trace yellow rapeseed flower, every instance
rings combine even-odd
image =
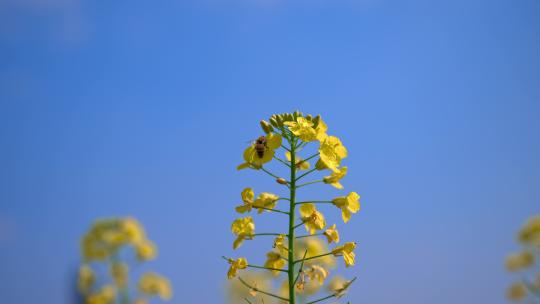
[[[327,253],[329,251],[327,243],[323,240],[319,238],[309,237],[311,238],[305,238],[295,241],[295,259],[301,259],[304,253],[307,249],[306,258],[307,258]],[[306,261],[305,264],[306,267],[316,264],[320,264],[326,267],[335,267],[336,263],[334,255],[328,255],[315,259]]]
[[[525,244],[532,244],[538,246],[540,249],[540,216],[535,216],[530,218],[519,232],[518,237],[519,241]]]
[[[339,234],[337,229],[336,228],[336,224],[333,224],[332,226],[323,232],[323,235],[326,236],[327,240],[329,244],[333,242],[338,243],[339,241]]]
[[[251,239],[255,229],[255,225],[251,216],[234,220],[231,226],[231,230],[237,237],[233,244],[233,250],[239,247],[245,239]]]
[[[255,143],[248,147],[244,152],[243,157],[246,162],[241,164],[236,168],[239,170],[247,168],[259,169],[266,163],[271,161],[275,153],[275,149],[281,147],[282,139],[281,135],[273,133],[269,133],[266,138],[266,142],[262,156],[258,153],[257,148]]]
[[[319,142],[323,142],[326,137],[328,136],[326,133],[328,128],[327,126],[322,119],[319,119],[319,122],[315,130],[316,130],[317,136],[316,134],[316,138]]]
[[[235,210],[240,213],[250,212],[253,206],[254,200],[254,192],[252,188],[245,188],[241,193],[241,197],[244,204],[236,207]]]
[[[319,149],[320,157],[318,163],[317,161],[316,168],[319,170],[325,169],[327,168],[335,172],[337,172],[342,159],[347,157],[347,151],[345,147],[341,143],[340,139],[334,136],[326,136],[323,141],[320,145]]]
[[[258,196],[254,203],[253,202],[253,207],[258,209],[258,214],[262,213],[265,209],[262,208],[270,209],[273,209],[275,206],[279,198],[280,197],[276,195],[271,193],[265,192],[261,192]]]
[[[303,117],[297,117],[296,121],[289,121],[284,123],[284,125],[288,126],[290,131],[296,136],[300,138],[303,142],[309,142],[313,141],[317,139],[317,132],[313,126],[313,122],[309,121]]]
[[[159,296],[162,300],[170,300],[172,297],[172,291],[169,280],[162,276],[152,272],[148,272],[143,274],[139,281],[139,291],[145,294],[150,295],[155,295]]]
[[[312,265],[312,266],[308,268],[305,272],[307,276],[308,276],[310,280],[317,282],[321,285],[325,282],[324,281],[328,275],[328,271],[323,267],[319,265]]]
[[[231,279],[235,277],[237,273],[237,270],[247,268],[248,263],[246,258],[241,257],[236,260],[232,259],[228,259],[228,261],[230,265],[227,276],[228,276],[228,279]]]
[[[344,167],[338,168],[337,167],[337,171],[332,172],[330,176],[327,176],[323,178],[323,182],[331,185],[338,189],[343,189],[343,187],[340,183],[340,181],[347,173],[347,168],[345,165]]]
[[[513,284],[507,289],[507,294],[506,294],[508,299],[514,301],[519,301],[523,300],[526,296],[527,294],[527,290],[526,286],[522,283],[521,282],[517,282]]]
[[[278,249],[281,255],[286,256],[288,255],[288,249],[285,245],[285,235],[283,234],[281,234],[275,238],[273,247]]]
[[[264,267],[277,269],[281,269],[285,266],[285,261],[282,257],[280,253],[273,251],[271,251],[267,253],[267,259],[265,263],[264,262]],[[272,270],[272,271],[275,275],[279,274],[279,270]]]
[[[355,192],[351,192],[345,197],[338,197],[332,200],[332,203],[336,206],[341,209],[342,213],[342,218],[345,223],[349,221],[352,213],[357,213],[360,209],[360,201],[359,203],[360,196]]]
[[[531,266],[535,263],[535,256],[531,253],[527,251],[522,251],[524,252],[514,253],[510,255],[506,258],[506,266],[507,270],[512,271],[517,271],[525,269]]]
[[[343,256],[346,266],[346,267],[353,266],[355,263],[355,255],[354,250],[356,247],[356,243],[354,242],[349,242],[337,247],[332,250],[332,254],[335,256]]]
[[[144,239],[145,238],[145,234],[144,229],[136,219],[129,217],[120,220],[120,224],[124,233],[126,234],[130,242],[138,242]]]
[[[307,204],[302,204],[299,210],[303,222],[304,222],[306,229],[310,234],[314,234],[318,230],[323,229],[326,225],[325,219],[323,214],[316,210],[315,205],[310,203],[305,203]]]
[[[96,280],[96,277],[94,272],[90,266],[86,264],[84,264],[79,268],[78,281],[78,287],[79,291],[85,294],[92,288]]]
[[[308,170],[310,167],[311,166],[309,162],[308,161],[304,161],[300,156],[296,155],[295,158],[295,165],[298,170]],[[286,158],[290,163],[291,161],[291,153],[287,151],[285,154]]]

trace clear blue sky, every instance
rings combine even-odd
[[[540,2],[535,0],[435,1],[343,0],[255,0],[143,1],[3,0],[0,5],[0,295],[4,303],[71,303],[74,270],[78,262],[78,240],[96,216],[131,215],[140,219],[160,248],[160,257],[151,267],[171,277],[177,296],[173,303],[223,303],[222,286],[227,267],[219,256],[237,254],[263,260],[251,253],[269,245],[252,241],[233,254],[229,226],[243,186],[276,192],[278,187],[264,176],[235,170],[247,141],[259,136],[258,120],[276,112],[296,110],[323,115],[333,134],[341,136],[351,155],[345,162],[350,171],[343,185],[362,194],[362,212],[341,229],[343,235],[358,240],[358,266],[344,273],[359,278],[349,297],[352,303],[394,304],[505,303],[504,289],[512,279],[501,266],[506,253],[517,248],[513,241],[514,233],[527,217],[540,211]],[[334,196],[336,191],[314,189],[320,195]]]

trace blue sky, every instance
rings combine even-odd
[[[359,278],[350,293],[351,303],[505,303],[504,290],[513,279],[502,267],[504,255],[517,248],[512,238],[524,219],[540,212],[540,118],[540,2],[531,0],[453,1],[324,0],[312,1],[247,0],[153,1],[6,0],[0,3],[0,227],[0,293],[5,303],[72,303],[73,274],[79,260],[78,240],[96,217],[131,215],[141,220],[160,249],[160,256],[150,267],[171,277],[177,296],[173,303],[224,303],[222,288],[227,268],[220,255],[246,255],[255,261],[264,257],[253,254],[269,246],[263,241],[246,243],[237,254],[232,251],[229,228],[242,189],[249,185],[260,191],[281,191],[275,183],[261,174],[235,171],[247,142],[260,135],[258,121],[275,113],[298,109],[306,113],[322,114],[332,133],[341,137],[349,152],[346,189],[362,194],[362,210],[347,226],[341,224],[341,234],[358,242],[358,266],[342,273]],[[339,191],[313,186],[313,195],[334,197]]]

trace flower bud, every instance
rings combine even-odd
[[[277,115],[276,117],[277,127],[282,127],[283,125],[284,120],[283,119],[282,115]]]
[[[285,185],[287,184],[287,181],[283,178],[280,178],[276,179],[276,182],[280,184]]]
[[[313,128],[316,128],[318,125],[320,121],[321,117],[322,116],[318,115],[314,118],[313,117],[312,123],[313,121]]]
[[[273,129],[271,125],[267,122],[265,120],[261,120],[260,123],[261,127],[266,134],[267,132],[267,134],[273,131]]]
[[[277,116],[273,115],[272,116],[269,120],[271,125],[277,128],[279,128],[279,125],[276,119],[276,117]]]
[[[305,117],[308,121],[312,121],[313,119],[312,115],[310,114],[306,115]]]

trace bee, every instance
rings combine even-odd
[[[259,158],[262,159],[267,148],[268,148],[267,145],[266,137],[264,136],[260,136],[255,142],[255,149]]]

